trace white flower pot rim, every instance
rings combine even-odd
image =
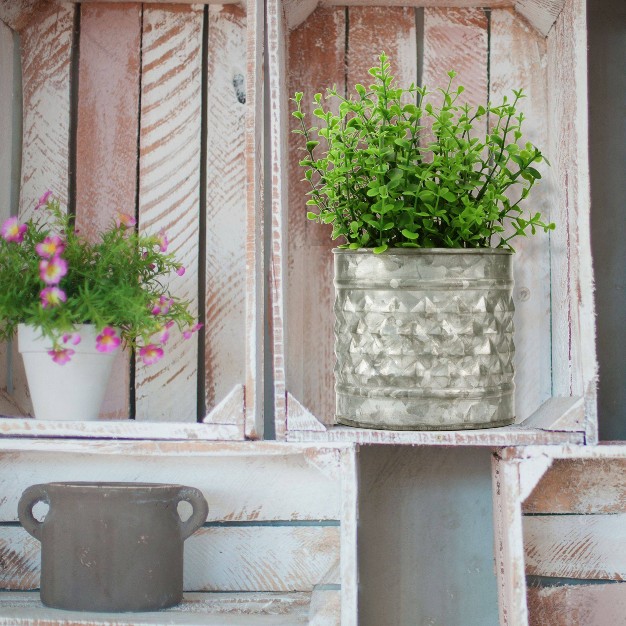
[[[460,255],[465,254],[478,255],[483,254],[506,255],[512,256],[515,253],[509,250],[497,248],[396,248],[390,247],[382,253],[377,254],[373,252],[374,248],[360,248],[356,249],[340,248],[332,248],[333,254],[376,254],[376,256],[386,256],[398,254],[401,255],[420,255],[435,254],[439,255],[443,254]]]

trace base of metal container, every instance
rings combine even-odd
[[[377,421],[373,422],[369,422],[360,420],[354,420],[340,416],[336,416],[336,420],[337,424],[353,427],[362,428],[384,430],[411,431],[420,431],[441,430],[441,431],[482,429],[489,428],[508,426],[512,425],[515,420],[507,419],[499,421],[492,421],[481,423],[456,424],[446,425],[448,424],[438,425],[413,423],[409,424],[395,424],[387,422],[384,425]]]

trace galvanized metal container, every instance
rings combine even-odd
[[[394,249],[378,255],[368,250],[335,249],[335,284],[336,418],[340,424],[370,428],[400,430],[442,430],[482,428],[508,425],[514,422],[514,365],[512,279],[512,253],[491,249]]]
[[[199,489],[179,485],[140,483],[63,482],[33,485],[25,490],[18,505],[19,520],[27,531],[41,542],[41,601],[47,606],[69,610],[110,612],[153,611],[178,604],[183,598],[183,542],[206,521],[208,505]],[[33,516],[33,506],[38,502],[47,502],[50,508],[42,523]],[[193,508],[191,516],[183,522],[176,508],[181,500],[189,502]]]

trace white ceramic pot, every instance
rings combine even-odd
[[[42,337],[39,329],[21,323],[18,327],[18,348],[23,358],[30,392],[36,418],[46,420],[88,421],[97,419],[103,401],[116,352],[108,353],[100,353],[96,348],[97,331],[93,325],[82,325],[75,327],[81,338],[79,345],[66,344],[74,352],[69,362],[61,365],[54,362],[48,352],[52,349],[52,343],[50,339]]]

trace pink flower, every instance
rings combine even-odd
[[[178,276],[182,276],[184,275],[186,270],[184,266],[180,266],[176,271],[176,273]]]
[[[162,229],[156,237],[156,242],[161,252],[166,252],[168,248],[169,242],[167,237],[164,231]]]
[[[48,201],[52,195],[52,191],[50,190],[46,190],[43,195],[39,198],[38,202],[35,207],[35,211],[36,210],[40,208],[48,203]]]
[[[69,362],[71,358],[71,356],[75,354],[74,350],[68,348],[52,350],[48,351],[48,353],[52,358],[54,362],[60,365],[63,365]]]
[[[41,260],[39,265],[40,275],[42,281],[49,285],[57,285],[63,277],[67,274],[68,268],[67,262],[61,257],[57,256],[49,260],[45,259]]]
[[[65,245],[61,238],[55,235],[51,237],[49,236],[45,238],[42,242],[36,245],[36,250],[39,256],[43,258],[52,258],[59,255],[63,252]]]
[[[161,295],[157,304],[152,307],[151,311],[153,315],[160,315],[158,314],[166,315],[170,310],[173,303],[172,299],[168,298],[164,295]]]
[[[51,308],[59,305],[67,299],[65,292],[56,286],[44,288],[40,293],[41,303],[43,308]]]
[[[108,353],[115,351],[120,344],[122,340],[118,337],[115,329],[110,327],[105,327],[102,331],[96,338],[96,348],[99,352]]]
[[[64,343],[72,342],[72,345],[77,345],[81,342],[81,338],[79,333],[77,332],[73,332],[75,333],[65,333],[62,337],[63,344]]]
[[[22,243],[27,228],[27,224],[18,224],[18,217],[9,217],[4,223],[1,229],[1,235],[7,242]]]
[[[198,323],[194,325],[194,326],[187,330],[183,332],[183,335],[184,339],[190,339],[193,334],[194,333],[203,327],[203,323]]]
[[[136,222],[135,218],[128,214],[117,211],[116,222],[116,226],[126,228],[131,228],[135,226]]]
[[[156,341],[161,344],[166,345],[170,337],[169,330],[174,324],[175,321],[171,320],[166,323],[164,327],[157,332],[154,336]]]
[[[145,365],[150,365],[155,363],[163,357],[164,353],[163,349],[158,346],[154,344],[148,344],[148,345],[141,347],[139,351],[139,355]]]

